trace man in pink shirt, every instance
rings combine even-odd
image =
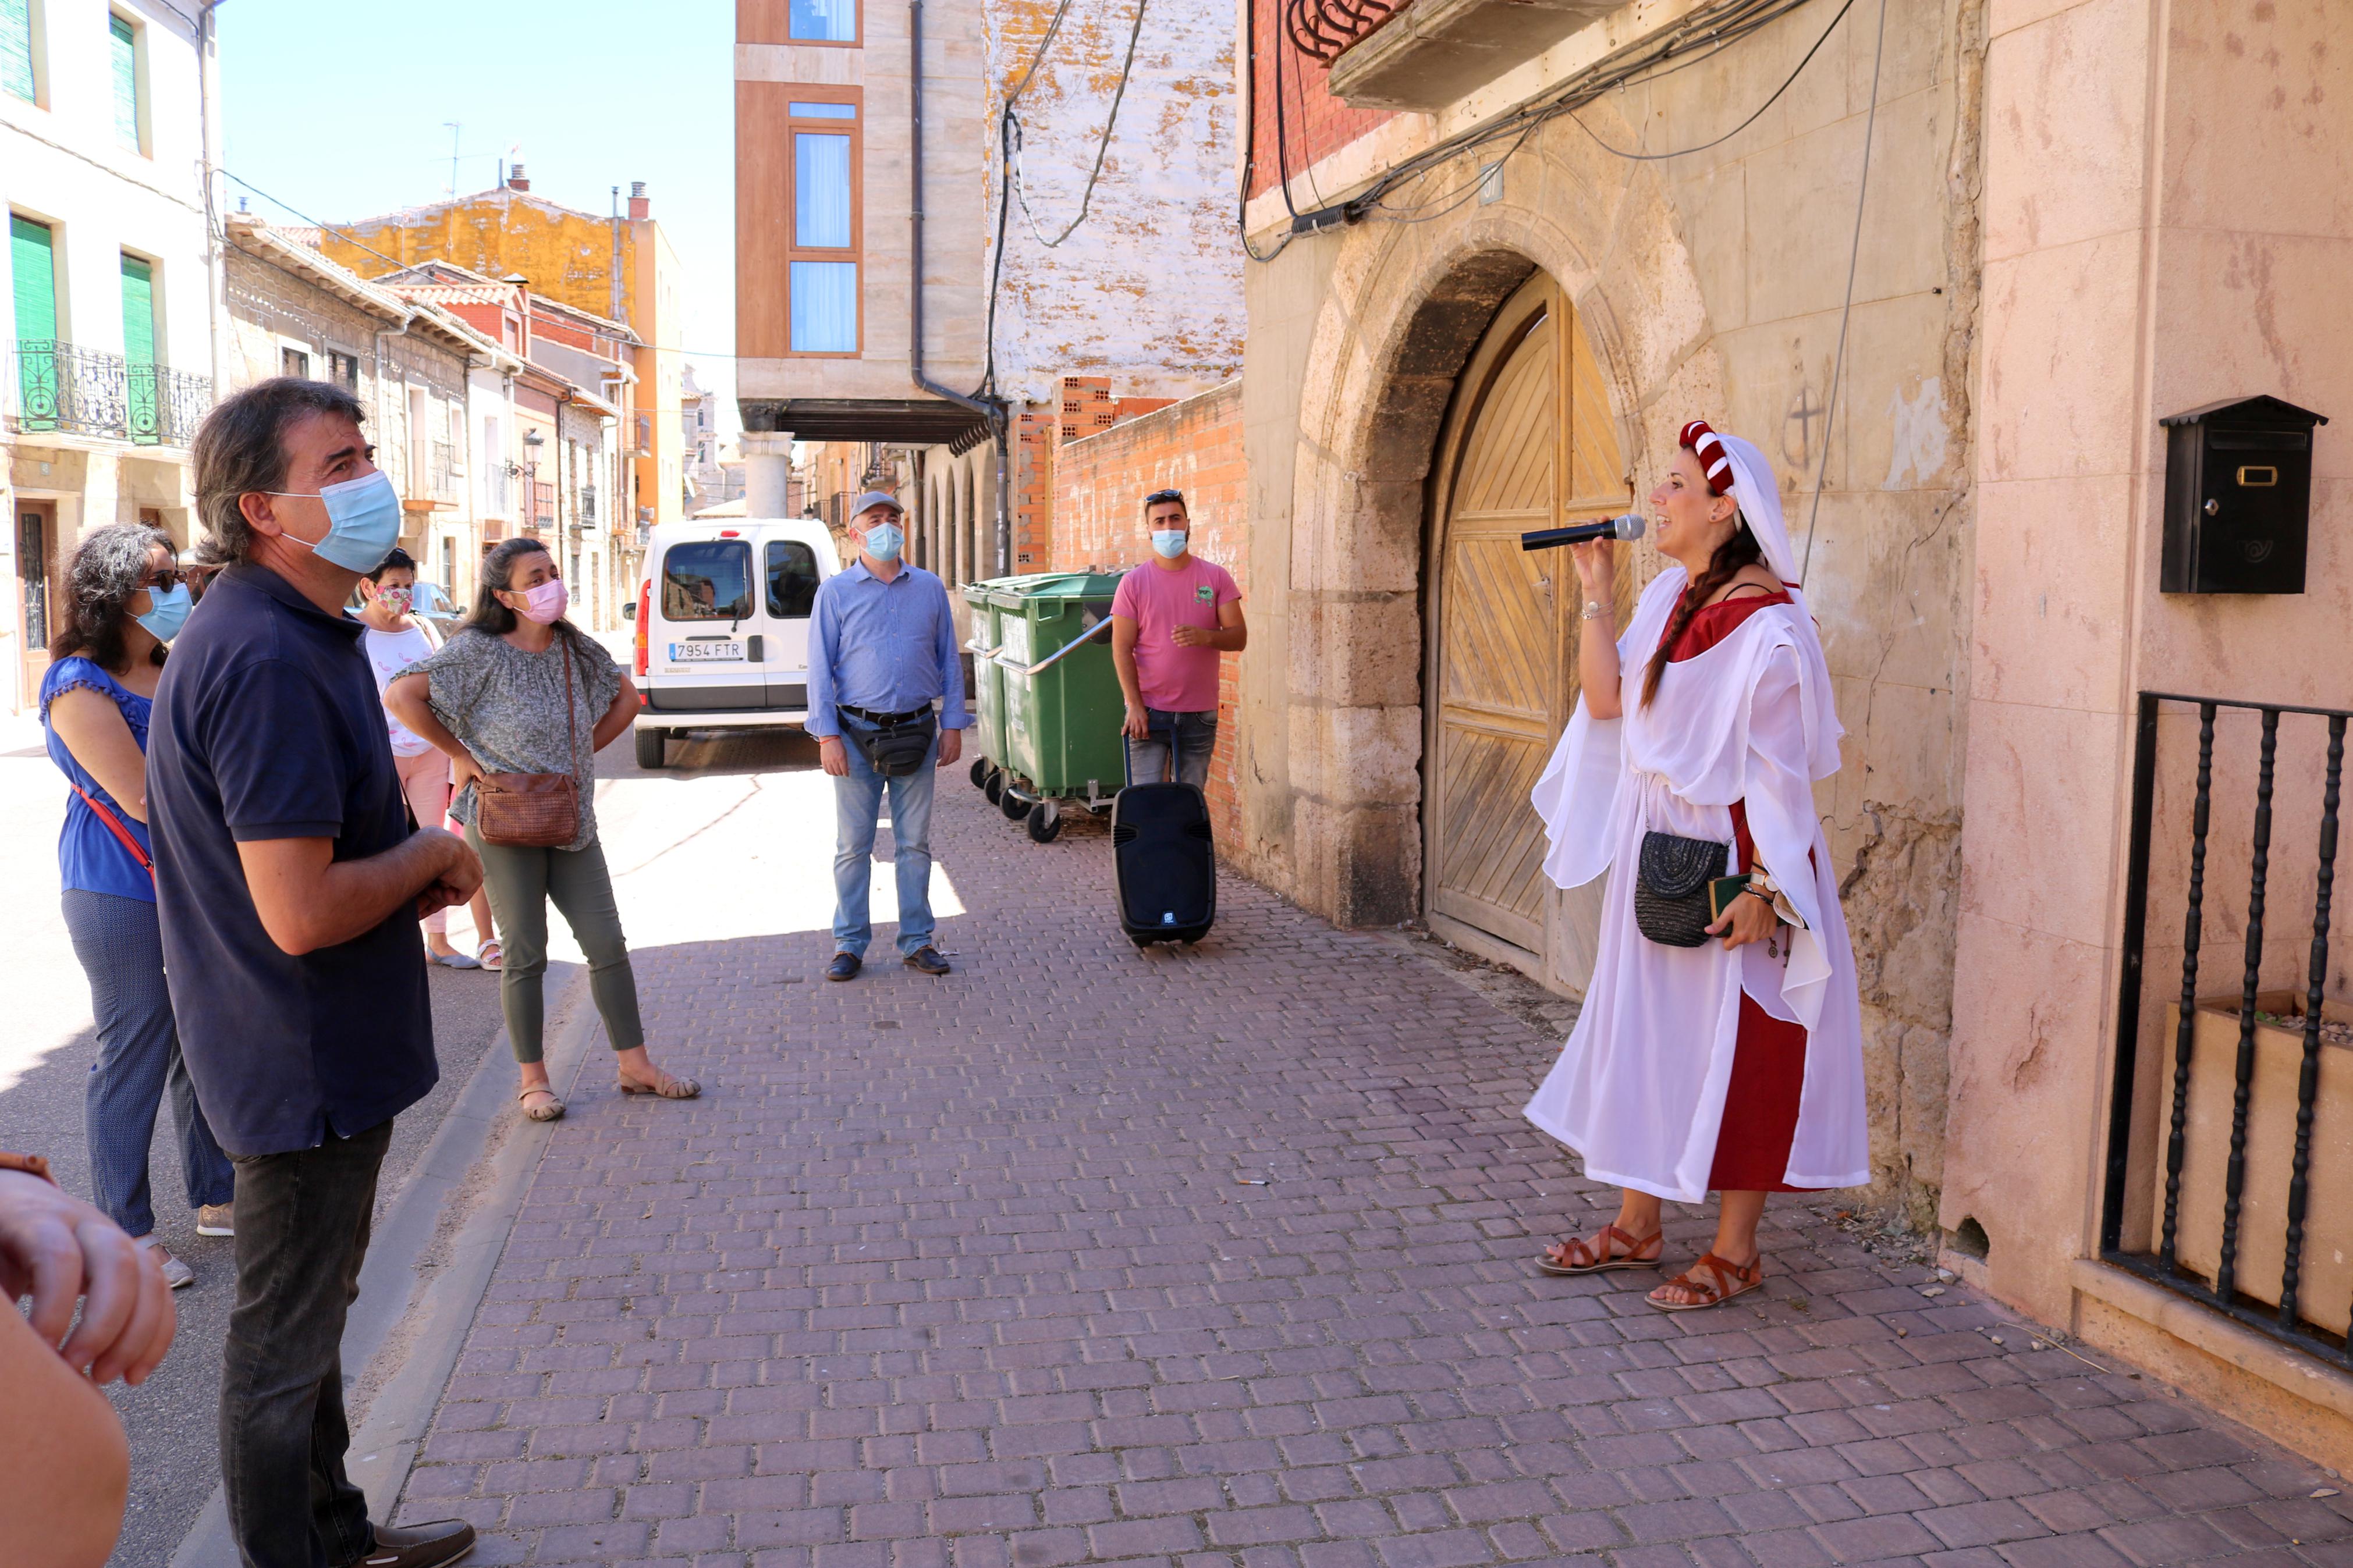
[[[1146,496],[1144,510],[1154,552],[1148,564],[1130,570],[1121,579],[1112,605],[1113,660],[1125,699],[1124,734],[1133,782],[1158,782],[1168,773],[1170,736],[1177,752],[1173,773],[1178,781],[1205,788],[1216,736],[1220,655],[1243,649],[1247,637],[1239,587],[1224,568],[1189,553],[1189,518],[1182,493],[1172,488]]]

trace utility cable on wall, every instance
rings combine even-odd
[[[1049,240],[1040,229],[1027,195],[1022,129],[1018,114],[1011,115],[1014,133],[1013,182],[1028,226],[1044,248],[1056,248],[1068,240],[1087,217],[1124,98],[1131,79],[1134,61],[1147,6],[1147,0],[1138,0],[1120,73],[1076,216],[1056,237]]]

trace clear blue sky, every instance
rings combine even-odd
[[[612,186],[646,181],[654,213],[685,268],[685,347],[731,353],[734,344],[733,3],[720,0],[659,5],[608,0],[227,0],[218,12],[226,169],[303,213],[328,222],[352,220],[441,198],[450,189],[452,133],[445,122],[459,123],[459,191],[492,187],[501,157],[525,162],[535,195],[601,215],[610,210]],[[698,380],[733,394],[732,360],[697,356]],[[274,221],[300,221],[233,183],[227,190]]]

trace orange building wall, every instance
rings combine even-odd
[[[522,192],[503,190],[322,231],[321,248],[332,259],[365,278],[379,277],[399,265],[442,259],[498,279],[520,272],[533,291],[596,315],[635,321],[635,239],[626,221],[621,226],[622,284],[617,313],[612,290],[614,226],[607,218],[568,209]]]

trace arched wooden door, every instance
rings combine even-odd
[[[1528,797],[1575,703],[1575,637],[1579,600],[1573,566],[1565,552],[1524,552],[1522,531],[1621,511],[1630,499],[1599,366],[1557,287],[1541,272],[1504,305],[1460,380],[1433,497],[1431,668],[1426,686],[1425,889],[1432,928],[1514,962],[1541,978],[1581,990],[1590,962],[1589,935],[1564,929],[1557,898],[1541,871],[1546,840]]]

